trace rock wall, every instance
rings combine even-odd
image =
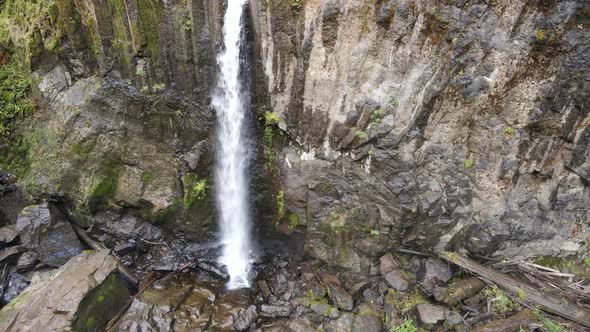
[[[590,194],[589,187],[590,121],[588,99],[590,92],[590,38],[589,3],[582,1],[424,1],[385,0],[369,1],[348,0],[256,1],[251,4],[258,47],[261,94],[267,97],[266,107],[279,115],[279,125],[293,141],[283,146],[277,156],[278,172],[290,220],[299,221],[307,236],[307,251],[314,256],[349,268],[364,269],[363,257],[372,256],[390,246],[403,245],[425,250],[446,248],[465,249],[474,254],[513,256],[579,254],[587,251]]]
[[[64,200],[74,207],[73,215],[81,225],[89,226],[88,217],[100,210],[107,209],[136,214],[154,222],[164,221],[177,230],[186,229],[198,234],[200,227],[211,222],[212,199],[208,193],[211,187],[210,172],[214,116],[209,107],[209,97],[215,81],[217,37],[221,26],[222,3],[215,1],[93,0],[44,1],[51,10],[39,19],[40,25],[22,23],[15,17],[10,23],[12,41],[23,62],[29,63],[40,95],[39,107],[33,117],[23,121],[11,147],[5,149],[3,160],[10,170],[19,176],[21,184],[32,197]],[[47,47],[45,30],[59,37],[51,49]],[[21,41],[15,27],[20,27],[31,36],[28,41]],[[18,9],[22,1],[17,1],[12,5]],[[34,47],[23,47],[27,42]]]

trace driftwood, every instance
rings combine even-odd
[[[90,238],[84,229],[83,229],[77,225],[72,223],[72,226],[75,232],[81,240],[85,242],[89,246],[93,249],[98,251],[106,249],[106,247]],[[118,268],[121,273],[130,281],[134,284],[137,285],[139,281],[138,281],[137,277],[122,264],[116,255],[115,258],[119,261]]]
[[[562,297],[555,296],[550,294],[542,293],[536,289],[507,275],[488,268],[460,254],[451,252],[441,252],[440,257],[467,270],[480,276],[484,279],[496,284],[521,300],[529,302],[543,310],[560,316],[578,323],[585,326],[590,327],[590,310],[584,307],[575,304]]]
[[[522,327],[526,327],[532,323],[536,320],[534,314],[529,310],[527,309],[505,319],[493,321],[485,325],[480,327],[473,330],[473,332],[507,332],[516,331]]]

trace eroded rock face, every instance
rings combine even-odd
[[[315,257],[343,267],[362,269],[363,257],[381,254],[386,246],[403,245],[432,249],[464,249],[483,255],[530,255],[575,253],[583,249],[582,243],[588,234],[589,202],[588,177],[589,65],[590,32],[584,20],[589,8],[585,1],[571,1],[490,3],[482,1],[448,4],[408,1],[357,1],[324,0],[305,2],[299,9],[286,2],[253,1],[253,14],[265,80],[258,85],[269,101],[266,106],[280,117],[279,125],[299,147],[284,147],[277,157],[286,206],[307,225],[307,251]]]
[[[73,258],[57,270],[34,277],[32,284],[0,311],[0,330],[5,331],[11,330],[18,331],[63,331],[71,329],[80,330],[95,330],[114,316],[117,311],[121,309],[130,296],[130,292],[124,279],[117,274],[118,264],[115,258],[109,255],[108,250],[97,252],[85,252]]]

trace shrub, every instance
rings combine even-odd
[[[0,66],[0,139],[5,138],[11,133],[13,126],[15,120],[28,114],[34,110],[34,104],[30,97],[31,80],[28,72],[13,60],[5,65]]]

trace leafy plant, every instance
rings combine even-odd
[[[542,322],[544,328],[549,332],[567,332],[566,330],[561,327],[558,323],[553,320],[542,315],[540,311],[537,308],[534,312],[535,316]]]
[[[143,66],[138,66],[136,70],[136,75],[142,77],[146,76],[145,75],[145,70]]]
[[[280,120],[279,116],[275,113],[270,111],[266,111],[264,118],[266,127],[267,126],[275,125],[278,124],[279,120]]]
[[[27,71],[14,60],[4,65],[0,66],[0,138],[6,138],[11,132],[13,128],[14,122],[17,118],[21,118],[34,111],[35,105],[30,97],[31,91],[31,80]]]
[[[513,135],[515,131],[513,127],[505,127],[504,129],[504,133],[508,134],[509,135]]]
[[[204,199],[206,195],[206,190],[208,187],[206,179],[199,179],[193,174],[188,174],[184,176],[183,175],[182,179],[184,186],[185,195],[184,196],[184,205],[186,209],[189,209],[196,201]]]
[[[418,330],[415,324],[412,320],[404,320],[404,322],[399,325],[395,325],[390,328],[389,332],[417,332]]]
[[[367,137],[367,133],[363,131],[357,131],[355,134],[356,137],[360,139],[366,138]]]

